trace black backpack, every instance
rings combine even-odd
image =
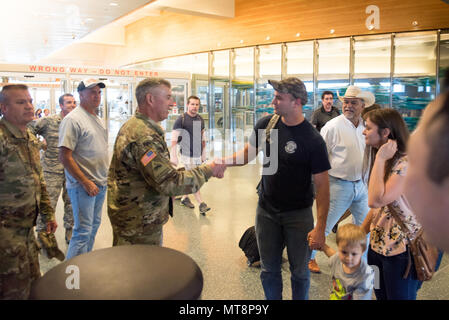
[[[242,236],[239,242],[239,246],[243,251],[248,260],[248,265],[250,266],[254,264],[255,263],[260,261],[260,259],[257,241],[256,239],[255,228],[256,227],[252,226],[247,229]]]

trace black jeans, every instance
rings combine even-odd
[[[412,258],[412,265],[408,277],[405,279],[402,279],[408,264],[408,253],[407,251],[401,254],[389,257],[379,254],[374,251],[370,247],[368,251],[368,264],[372,266],[377,266],[379,272],[375,271],[375,276],[379,277],[379,281],[374,281],[380,285],[375,287],[376,300],[416,300],[416,298],[418,287],[421,282],[417,278],[415,267]]]

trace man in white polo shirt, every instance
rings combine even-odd
[[[349,85],[344,96],[339,98],[343,103],[342,109],[343,114],[327,122],[320,132],[326,144],[331,168],[328,172],[330,185],[330,204],[325,231],[326,237],[330,232],[332,228],[348,208],[353,216],[354,224],[361,225],[365,217],[369,210],[367,188],[362,176],[362,171],[365,146],[365,139],[363,135],[364,127],[363,121],[361,115],[363,109],[374,104],[375,98],[373,94],[367,91],[363,91],[358,87]],[[321,271],[314,258],[317,252],[313,252],[309,264],[309,270],[316,273]]]
[[[74,219],[74,227],[67,254],[67,259],[91,251],[94,243],[96,234],[101,221],[102,206],[106,195],[108,167],[108,146],[107,131],[102,121],[96,114],[101,101],[101,89],[105,88],[105,84],[94,79],[88,79],[80,82],[78,89],[80,100],[80,107],[75,109],[62,120],[59,132],[59,157],[64,167],[66,175],[66,187],[72,204]]]

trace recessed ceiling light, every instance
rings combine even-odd
[[[332,28],[330,31],[331,34],[334,34],[335,32],[334,28],[333,30]]]
[[[270,40],[270,36],[267,36],[266,39],[267,41]]]
[[[419,22],[418,24],[418,21],[413,21],[412,24],[414,27],[418,26]]]
[[[240,40],[240,43],[243,44],[244,42],[244,40]]]
[[[300,33],[296,33],[296,37],[300,37]]]
[[[119,6],[119,4],[115,2],[112,2],[108,4],[111,6]]]

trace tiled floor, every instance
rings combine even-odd
[[[257,197],[255,188],[259,179],[259,167],[255,165],[248,165],[244,167],[228,169],[224,180],[212,179],[202,188],[203,199],[212,209],[205,217],[199,214],[197,202],[195,209],[189,209],[176,202],[174,218],[169,220],[164,229],[164,246],[184,252],[193,258],[198,264],[203,272],[204,284],[202,299],[253,300],[265,299],[259,276],[261,269],[248,267],[242,251],[238,246],[239,239],[246,229],[254,224]],[[446,254],[439,271],[432,281],[425,283],[418,294],[418,299],[449,299],[449,264]],[[318,253],[317,260],[322,270],[322,274],[311,274],[310,300],[327,300],[329,295],[330,283],[329,269],[327,265],[327,257],[322,253]],[[112,246],[112,231],[106,209],[104,205],[102,223],[98,232],[94,249],[106,248]],[[284,299],[291,299],[290,275],[288,262],[284,262],[283,266],[284,292]],[[61,227],[57,230],[56,235],[60,246],[66,249],[64,241],[64,230],[62,222],[62,206],[60,201],[57,207],[57,215],[58,223]],[[59,262],[55,259],[49,260],[41,257],[41,268],[44,273]],[[328,244],[335,248],[335,235],[331,234],[328,238]]]

